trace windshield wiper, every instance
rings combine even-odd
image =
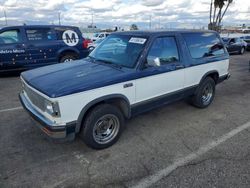
[[[107,60],[99,59],[95,59],[95,61],[97,61],[101,62],[105,64],[111,65],[116,68],[122,69],[122,66],[120,65]]]

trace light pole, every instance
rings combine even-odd
[[[149,28],[151,31],[151,26],[152,16],[150,14],[149,21]]]
[[[61,12],[58,12],[58,22],[60,26],[61,24]]]
[[[4,12],[5,22],[6,27],[8,25],[7,20],[6,10],[4,8]]]

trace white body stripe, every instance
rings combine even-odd
[[[199,83],[201,79],[207,72],[216,70],[219,74],[219,76],[222,76],[228,74],[229,60],[227,59],[228,60],[216,61],[218,62],[204,64],[187,68],[185,70],[184,80],[185,80],[184,84],[185,86],[183,87],[188,87],[199,84]]]

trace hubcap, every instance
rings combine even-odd
[[[117,135],[119,131],[120,125],[118,118],[115,115],[111,114],[107,114],[98,119],[94,126],[93,131],[93,137],[96,142],[100,144],[106,144],[112,141]]]
[[[204,105],[209,104],[210,100],[211,101],[213,94],[213,88],[210,84],[208,85],[204,88],[202,96],[202,101]]]

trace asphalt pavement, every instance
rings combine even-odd
[[[250,74],[249,69],[250,51],[242,55],[232,55],[230,61],[230,68],[231,78],[217,86],[215,100],[208,109],[198,109],[182,101],[154,110],[127,121],[127,126],[120,139],[116,144],[107,149],[98,151],[88,148],[78,137],[74,142],[59,143],[49,139],[35,126],[36,122],[22,109],[17,96],[21,88],[19,77],[15,75],[0,77],[0,187],[23,187],[27,188],[40,187],[52,188],[75,187],[180,187],[250,187],[250,82]]]

